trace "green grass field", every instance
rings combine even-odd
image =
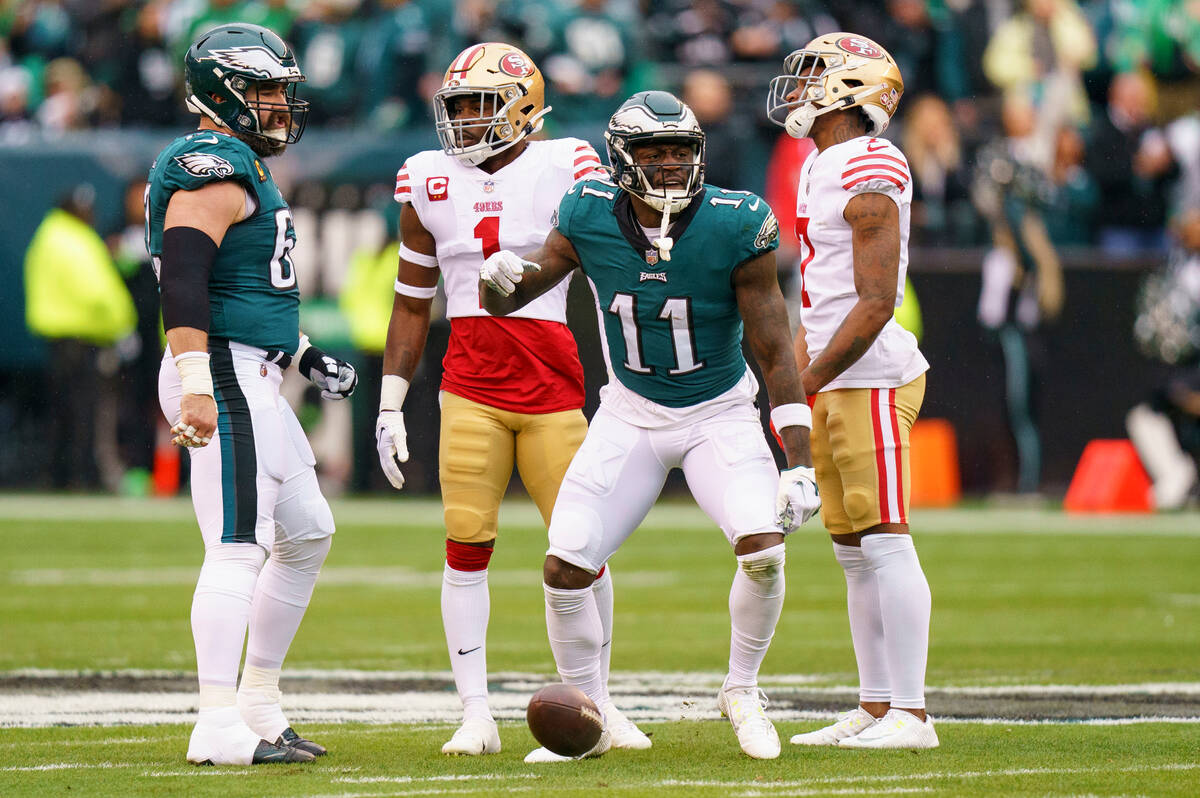
[[[651,752],[620,752],[571,766],[525,766],[520,759],[533,744],[519,711],[537,683],[555,678],[544,627],[540,575],[545,530],[527,502],[508,502],[490,574],[492,598],[489,656],[505,747],[501,756],[452,760],[437,753],[454,720],[438,604],[443,550],[437,503],[400,499],[334,503],[340,531],[287,666],[308,679],[287,692],[301,700],[290,716],[302,732],[330,745],[331,755],[308,767],[198,769],[184,764],[194,662],[187,614],[202,549],[188,502],[0,496],[0,532],[6,552],[0,564],[0,794],[329,796],[530,794],[535,795],[825,795],[927,793],[937,795],[1200,795],[1200,515],[1081,518],[1048,511],[975,509],[914,512],[914,533],[934,597],[928,708],[939,721],[942,748],[920,754],[785,749],[779,760],[755,763],[741,755],[728,724],[716,718],[714,695],[728,656],[727,594],[734,562],[721,534],[690,503],[662,504],[612,562],[617,596],[613,666],[618,701],[655,737]],[[815,727],[854,701],[855,670],[845,617],[843,581],[824,533],[816,526],[789,538],[786,608],[763,673],[781,736]],[[360,694],[330,698],[329,673],[366,685]]]

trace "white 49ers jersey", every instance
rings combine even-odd
[[[463,164],[439,150],[424,151],[409,157],[397,174],[395,201],[411,203],[421,222],[436,240],[436,258],[443,277],[449,318],[490,315],[481,307],[478,291],[478,271],[486,257],[502,249],[524,254],[540,247],[553,225],[553,216],[563,195],[577,180],[600,168],[600,160],[592,146],[581,139],[532,140],[517,158],[493,174]],[[566,279],[554,288],[510,316],[565,322]]]
[[[908,164],[900,150],[885,139],[862,137],[813,152],[804,164],[798,186],[796,232],[801,244],[802,298],[801,318],[810,360],[818,357],[858,300],[854,282],[852,230],[842,214],[850,200],[859,193],[883,193],[895,201],[899,209],[900,247],[896,307],[902,303],[907,268],[911,202],[913,191]],[[914,337],[891,317],[866,353],[822,390],[843,388],[896,387],[907,384],[929,368]]]

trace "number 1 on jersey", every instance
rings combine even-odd
[[[500,216],[495,216],[482,217],[475,227],[473,233],[475,238],[480,240],[484,259],[500,251],[499,236]]]

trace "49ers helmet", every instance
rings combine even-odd
[[[246,23],[220,25],[202,34],[189,48],[185,56],[186,101],[188,108],[235,132],[277,143],[291,144],[299,140],[304,130],[309,103],[295,98],[297,84],[305,79],[290,48],[277,34],[262,26]],[[247,100],[246,90],[255,83],[284,83],[288,96],[282,104]],[[262,130],[258,110],[285,111],[291,116],[289,126],[282,139]]]
[[[472,167],[514,145],[527,136],[540,130],[543,117],[552,109],[544,105],[545,80],[534,63],[524,52],[513,46],[497,42],[485,42],[468,47],[455,57],[445,75],[442,86],[435,94],[432,101],[438,138],[444,152]],[[479,115],[467,118],[453,118],[448,103],[451,99],[478,102]],[[482,135],[478,142],[468,144],[463,132],[472,128],[482,129]]]
[[[796,139],[809,135],[814,118],[830,111],[861,107],[870,122],[869,135],[878,136],[886,129],[897,107],[904,88],[901,73],[895,61],[886,50],[872,40],[852,33],[840,32],[817,37],[801,49],[792,52],[784,60],[784,73],[771,80],[767,105],[768,119],[784,127]]]

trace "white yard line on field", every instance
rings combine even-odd
[[[538,779],[536,774],[452,774],[424,777],[406,776],[386,777],[382,776],[364,777],[342,777],[331,779],[335,783],[360,784],[388,783],[395,784],[438,782],[518,780]]]
[[[1076,775],[1106,773],[1133,773],[1149,771],[1191,771],[1200,769],[1200,763],[1190,762],[1139,765],[1105,768],[1020,768],[974,771],[930,771],[917,773],[886,775],[838,776],[791,780],[784,780],[763,784],[731,780],[684,780],[670,779],[657,782],[656,786],[671,787],[695,787],[728,789],[751,788],[735,794],[742,796],[781,795],[781,791],[796,788],[812,788],[819,785],[885,785],[892,782],[927,781],[998,778],[1031,775]]]
[[[109,762],[91,763],[63,762],[61,763],[50,763],[34,766],[14,766],[0,767],[0,772],[29,772],[86,769],[120,769],[137,767],[131,763],[113,763]]]

